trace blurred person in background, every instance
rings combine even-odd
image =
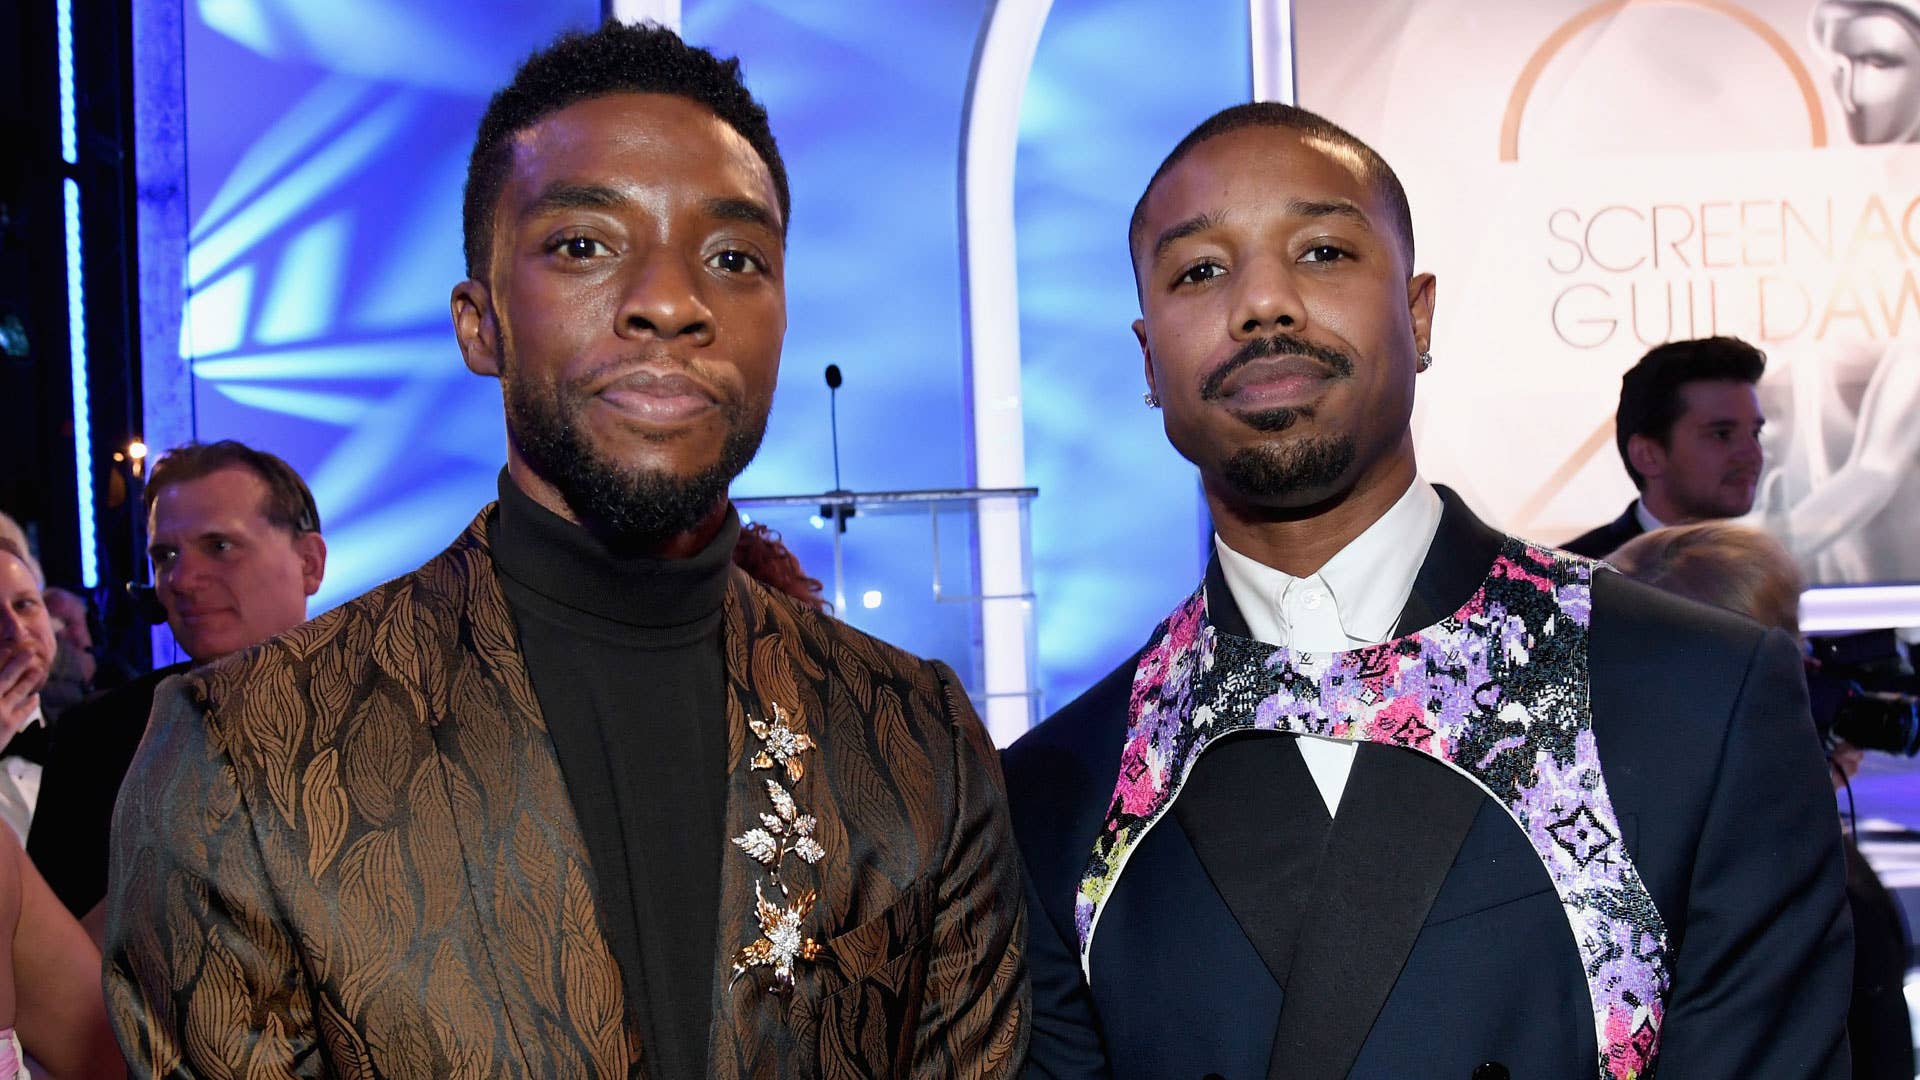
[[[1763,531],[1729,522],[1708,522],[1653,530],[1634,538],[1606,558],[1623,573],[1667,592],[1746,615],[1757,622],[1798,635],[1801,577],[1788,550]],[[1911,937],[1902,912],[1848,834],[1844,840],[1848,898],[1855,929],[1854,989],[1847,1023],[1855,1080],[1911,1080],[1915,1075],[1912,1031],[1903,988]],[[1843,787],[1859,769],[1861,750],[1828,733],[1828,744],[1834,787]]]
[[[56,649],[52,621],[46,609],[36,565],[12,537],[0,535],[0,749],[0,812],[0,816],[19,839],[25,837],[34,818],[42,786],[45,723],[40,695],[52,670]]]
[[[1764,353],[1736,337],[1712,337],[1664,343],[1654,348],[1623,375],[1615,427],[1616,447],[1640,495],[1619,517],[1560,546],[1568,551],[1597,559],[1644,532],[1670,525],[1739,517],[1752,510],[1762,465],[1759,435],[1765,422],[1755,390],[1767,362]]]
[[[99,668],[93,645],[86,602],[76,594],[59,586],[44,589],[43,598],[52,620],[56,643],[56,653],[51,675],[42,693],[42,707],[49,725],[56,723],[67,710],[81,701],[93,690]]]
[[[160,669],[71,709],[53,735],[41,784],[39,826],[30,833],[26,848],[60,901],[98,937],[103,913],[95,912],[106,891],[110,824],[115,798],[147,726],[155,688],[166,677],[254,645],[305,622],[307,601],[322,584],[326,554],[317,507],[305,482],[283,459],[234,440],[175,447],[153,465],[144,494],[155,595],[176,640],[191,660]]]

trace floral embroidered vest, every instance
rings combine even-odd
[[[1075,902],[1081,965],[1090,974],[1091,944],[1103,907],[1141,838],[1166,815],[1201,751],[1220,735],[1253,729],[1401,746],[1432,757],[1472,781],[1507,810],[1548,870],[1583,960],[1593,1008],[1602,1080],[1644,1077],[1654,1060],[1668,981],[1665,925],[1627,852],[1603,774],[1592,729],[1588,681],[1591,561],[1507,539],[1481,587],[1458,611],[1434,625],[1370,648],[1323,654],[1298,652],[1223,633],[1208,621],[1203,587],[1157,628],[1136,669],[1120,775]]]

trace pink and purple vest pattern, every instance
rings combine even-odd
[[[1472,781],[1507,810],[1548,870],[1582,958],[1594,1013],[1601,1080],[1635,1080],[1654,1062],[1668,981],[1665,925],[1629,856],[1604,777],[1592,728],[1587,667],[1593,562],[1507,538],[1485,582],[1460,610],[1434,625],[1372,647],[1324,654],[1294,652],[1221,632],[1208,621],[1204,587],[1184,602],[1157,629],[1135,672],[1120,775],[1075,902],[1081,964],[1089,976],[1093,933],[1131,853],[1171,807],[1194,762],[1213,740],[1234,732],[1273,731],[1403,747],[1434,758]]]

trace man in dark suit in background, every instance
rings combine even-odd
[[[321,587],[327,552],[313,495],[295,469],[278,456],[229,440],[176,447],[155,461],[144,492],[155,598],[188,662],[166,666],[73,708],[53,734],[40,794],[41,813],[28,839],[27,852],[63,904],[98,938],[103,923],[97,908],[106,892],[110,825],[116,796],[146,729],[156,687],[165,678],[260,643],[305,621],[308,599]]]
[[[1850,938],[1837,827],[1793,640],[1735,616],[1662,595],[1584,560],[1500,535],[1418,476],[1409,424],[1417,373],[1427,370],[1435,279],[1414,272],[1411,215],[1392,169],[1354,136],[1304,110],[1271,103],[1232,107],[1204,123],[1175,148],[1143,194],[1131,230],[1149,405],[1163,406],[1169,441],[1198,467],[1217,533],[1206,580],[1129,661],[1005,752],[1017,836],[1028,870],[1035,1008],[1029,1075],[1394,1080],[1625,1077],[1756,1080],[1844,1077]]]
[[[1755,389],[1766,364],[1764,353],[1742,340],[1725,336],[1671,342],[1655,347],[1623,375],[1616,421],[1616,443],[1623,464],[1640,494],[1619,517],[1560,546],[1569,552],[1601,559],[1627,541],[1657,527],[1744,516],[1752,509],[1762,464],[1759,434],[1765,422]]]

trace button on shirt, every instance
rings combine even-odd
[[[1216,534],[1214,542],[1228,589],[1256,640],[1310,654],[1343,651],[1378,644],[1391,638],[1439,525],[1443,504],[1432,486],[1417,477],[1404,495],[1384,514],[1312,575],[1297,578],[1230,549]],[[1303,735],[1298,746],[1330,814],[1336,814],[1356,749],[1353,743]]]

